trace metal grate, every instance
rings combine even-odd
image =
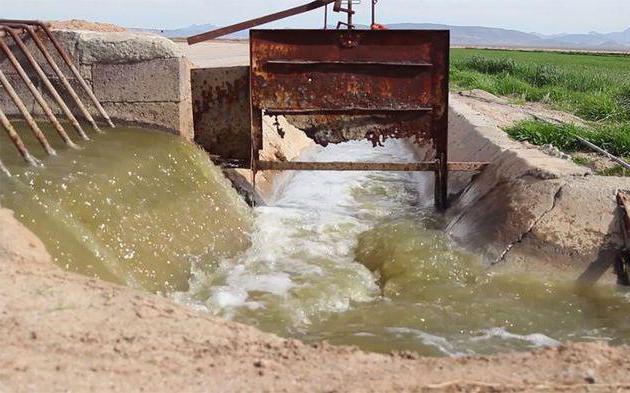
[[[70,137],[46,100],[13,52],[9,42],[13,42],[14,46],[23,54],[30,69],[34,70],[36,78],[44,86],[46,91],[61,110],[80,138],[88,141],[88,136],[79,122],[31,52],[24,40],[29,39],[33,42],[62,85],[79,109],[82,115],[97,132],[102,132],[96,122],[67,78],[46,47],[44,41],[49,40],[88,96],[108,126],[113,128],[114,124],[82,76],[72,60],[45,24],[39,21],[21,20],[4,20],[0,21],[0,51],[6,58],[21,80],[26,86],[38,105],[43,111],[47,119],[53,126],[62,140],[70,147],[77,147]],[[55,155],[54,150],[16,90],[4,73],[0,69],[0,83],[48,155]],[[36,165],[37,161],[30,153],[1,107],[0,110],[0,123],[7,133],[19,153],[29,164]],[[8,172],[2,165],[3,172]]]

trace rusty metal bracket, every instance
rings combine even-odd
[[[615,272],[617,275],[619,285],[630,286],[630,191],[625,191],[619,190],[617,196],[617,201],[621,216],[620,224],[624,242],[624,247],[615,263]]]

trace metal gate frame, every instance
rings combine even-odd
[[[448,163],[448,108],[449,30],[250,30],[251,79],[250,86],[252,127],[251,131],[252,145],[251,164],[254,183],[257,171],[272,170],[399,171],[431,171],[435,173],[435,205],[442,209],[447,207],[447,184],[449,171],[477,171],[483,169],[488,163]],[[365,138],[372,141],[375,147],[387,138],[413,138],[413,143],[433,145],[434,161],[403,163],[309,162],[260,161],[259,153],[263,146],[263,115],[314,116],[322,121],[360,116],[367,117],[374,120],[365,132]]]

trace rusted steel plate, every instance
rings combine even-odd
[[[234,159],[245,160],[249,166],[251,151],[251,131],[249,85],[249,67],[221,67],[223,68],[195,69],[191,70],[191,80],[195,142],[202,146],[208,153],[227,159]]]
[[[438,120],[447,109],[448,79],[448,52],[449,36],[447,31],[392,30],[387,31],[260,30],[251,31],[252,85],[252,103],[254,107],[266,110],[271,114],[287,111],[289,115],[297,113],[317,115],[320,110],[332,121],[338,121],[331,112],[338,111],[340,115],[358,115],[372,112],[395,119],[402,113],[420,122],[420,118],[428,116]],[[417,141],[433,139],[435,132],[425,125],[417,126],[410,122],[389,127],[378,126],[369,135],[379,134],[385,137],[416,137]]]
[[[273,165],[258,163],[259,149],[263,146],[262,115],[285,115],[298,122],[308,135],[321,145],[352,139],[369,139],[376,147],[388,138],[409,138],[417,143],[430,144],[435,152],[434,161],[427,165],[420,163],[409,163],[411,170],[428,170],[436,172],[436,204],[446,206],[448,86],[449,31],[393,30],[372,31],[368,30],[252,30],[250,34],[252,131],[252,167],[254,172],[263,165]],[[347,168],[367,168],[366,164],[344,163],[332,163],[321,166],[333,170]],[[375,163],[371,170],[378,170],[380,164]],[[289,168],[291,164],[279,164]]]
[[[438,164],[432,161],[426,162],[407,163],[359,162],[324,162],[268,161],[258,161],[258,170],[293,170],[316,171],[396,171],[401,172],[424,171],[434,171],[438,169]],[[448,171],[474,172],[481,171],[490,164],[488,163],[474,162],[452,162],[447,164]]]

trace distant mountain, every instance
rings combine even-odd
[[[451,30],[451,43],[455,45],[465,45],[512,46],[535,46],[542,45],[545,40],[534,34],[521,32],[516,30],[511,30],[499,28],[493,28],[477,26],[455,26],[438,24],[422,23],[402,23],[387,25],[391,29],[420,29],[437,30],[446,29]]]
[[[458,46],[475,46],[552,49],[599,50],[630,51],[630,28],[620,32],[606,33],[591,32],[586,34],[566,34],[546,35],[535,33],[529,33],[508,29],[477,26],[460,26],[426,23],[400,23],[387,25],[391,29],[447,29],[451,31],[451,44]],[[218,28],[210,23],[203,25],[194,25],[184,28],[169,30],[141,29],[131,29],[133,30],[154,33],[170,38],[188,37]],[[243,31],[224,37],[234,39],[248,39],[249,31]]]
[[[168,38],[178,38],[187,37],[213,30],[219,27],[211,24],[204,24],[202,25],[192,25],[188,27],[176,29],[168,29],[164,30],[154,29],[138,29],[134,28],[129,30],[150,33],[161,35]],[[248,31],[241,31],[221,38],[240,39],[247,39],[249,35]]]
[[[451,44],[462,46],[478,46],[536,48],[590,50],[609,50],[630,51],[630,28],[625,31],[605,34],[594,32],[583,34],[572,34],[544,35],[536,33],[527,33],[515,30],[474,26],[456,26],[421,23],[405,23],[388,25],[392,29],[451,29]]]

